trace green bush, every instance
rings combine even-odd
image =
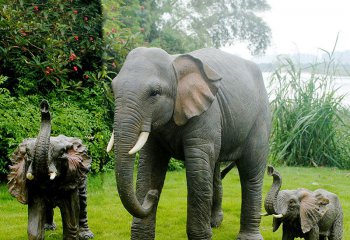
[[[6,87],[20,95],[38,93],[46,93],[55,88],[62,90],[74,90],[82,86],[91,87],[91,81],[86,81],[89,77],[88,72],[100,70],[102,64],[103,44],[102,25],[102,8],[100,0],[76,0],[72,1],[52,0],[43,1],[13,0],[4,4],[0,10],[0,56],[1,74],[9,77]]]
[[[71,0],[67,1],[55,0],[41,1],[15,0],[3,2],[0,12],[0,132],[0,180],[8,173],[9,157],[18,144],[25,138],[37,136],[39,129],[39,102],[44,98],[50,102],[53,117],[52,124],[52,135],[62,134],[81,138],[88,146],[89,152],[93,159],[92,168],[93,172],[102,171],[113,167],[112,156],[108,155],[104,150],[110,137],[110,130],[112,125],[114,100],[110,87],[110,81],[116,74],[127,54],[134,47],[143,42],[137,19],[127,17],[124,13],[128,12],[137,15],[138,4],[129,5],[127,1],[117,0],[109,3],[107,10],[110,14],[106,18],[111,29],[107,28],[104,37],[102,29],[102,6],[100,0]]]
[[[169,172],[170,171],[178,171],[185,168],[184,163],[185,162],[177,160],[173,158],[171,158],[168,167]]]
[[[332,166],[340,168],[350,168],[349,153],[349,125],[342,120],[349,119],[349,111],[344,109],[341,104],[342,97],[336,95],[336,90],[332,84],[334,73],[332,71],[334,63],[332,60],[322,63],[325,70],[325,74],[318,74],[313,70],[321,64],[316,64],[311,66],[311,74],[307,79],[303,79],[302,74],[302,69],[289,59],[281,59],[281,65],[272,75],[271,79],[274,100],[271,103],[273,114],[273,128],[271,146],[271,150],[272,160],[274,164],[284,164],[290,166]]]
[[[65,97],[58,98],[54,92],[44,97],[50,102],[52,117],[52,136],[56,136],[60,134],[77,137],[81,138],[84,144],[88,145],[89,154],[92,158],[92,171],[97,172],[102,171],[109,167],[113,166],[113,156],[107,154],[105,150],[111,133],[112,117],[110,108],[107,100],[97,96],[103,95],[103,88],[99,87],[82,90],[79,96],[69,95]],[[9,158],[14,150],[23,139],[31,137],[36,137],[39,131],[40,123],[40,117],[39,104],[43,97],[36,95],[13,97],[4,89],[0,93],[0,181],[5,179],[10,163]]]

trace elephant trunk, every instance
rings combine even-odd
[[[47,101],[43,100],[40,105],[41,117],[41,128],[34,147],[34,157],[31,169],[33,171],[33,175],[36,176],[47,176],[48,174],[49,167],[48,166],[50,138],[51,128],[51,118],[49,110],[49,105]]]
[[[125,114],[115,113],[114,138],[114,144],[116,160],[115,169],[118,193],[124,206],[133,217],[143,218],[147,217],[151,212],[154,205],[158,197],[158,190],[149,190],[142,205],[137,198],[134,190],[133,177],[134,168],[135,152],[138,151],[147,140],[148,133],[140,132],[140,118],[136,112],[132,118],[131,114]]]
[[[273,214],[277,214],[276,210],[277,202],[277,197],[282,184],[282,180],[280,175],[272,166],[268,166],[267,171],[267,172],[269,176],[273,176],[273,183],[265,199],[264,206],[267,213],[267,214],[271,215]]]

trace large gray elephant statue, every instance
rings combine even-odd
[[[60,208],[63,226],[63,239],[88,239],[94,237],[88,226],[86,206],[87,206],[87,195],[86,191],[87,175],[90,168],[91,159],[87,154],[87,149],[80,139],[61,135],[54,137],[50,137],[51,129],[51,116],[49,110],[49,105],[47,101],[43,100],[40,105],[41,115],[41,126],[39,134],[37,138],[30,138],[23,141],[14,152],[11,159],[13,164],[10,168],[8,187],[11,195],[17,198],[20,203],[28,204],[28,239],[33,240],[37,240],[44,239],[45,232],[44,229],[55,229],[55,225],[53,221],[53,209],[56,205]]]
[[[271,121],[268,98],[260,69],[253,63],[216,49],[203,49],[181,55],[170,55],[162,49],[154,48],[137,48],[130,52],[118,75],[112,82],[115,101],[114,141],[116,161],[116,177],[118,193],[125,208],[134,216],[130,234],[132,239],[155,239],[155,230],[156,210],[163,185],[169,160],[172,157],[185,161],[188,194],[187,201],[187,234],[189,239],[211,239],[212,235],[211,225],[219,225],[222,219],[221,201],[222,191],[219,165],[221,161],[235,161],[239,171],[242,191],[242,198],[240,230],[237,239],[263,240],[259,230],[263,179],[269,147],[268,145]],[[135,194],[133,180],[134,154],[140,150],[140,156]]]
[[[343,215],[340,201],[336,195],[323,189],[319,189],[312,191],[302,188],[294,190],[280,190],[282,182],[281,175],[272,167],[268,165],[268,175],[273,176],[273,183],[270,190],[265,199],[265,210],[267,211],[267,215],[273,215],[273,229],[274,233],[283,223],[283,233],[282,240],[292,240],[299,237],[308,240],[342,240],[343,224]]]

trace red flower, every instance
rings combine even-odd
[[[73,70],[77,72],[78,71],[78,67],[77,66],[73,66]]]
[[[79,37],[78,36],[74,36],[74,38],[77,42],[79,39]]]
[[[48,66],[46,68],[45,74],[48,75],[54,71],[54,69]]]
[[[78,11],[77,10],[73,10],[74,15],[75,14],[78,14]]]
[[[89,79],[89,75],[87,74],[85,74],[84,77],[85,79]]]
[[[69,58],[70,61],[73,61],[78,57],[73,53],[72,52]]]
[[[34,10],[35,12],[39,11],[39,7],[38,6],[34,6]]]
[[[27,32],[26,34],[25,30],[21,29],[19,32],[23,35],[21,36],[27,36]]]
[[[84,16],[84,21],[86,21],[87,22],[89,18],[87,17],[89,16]]]
[[[90,41],[94,41],[94,38],[91,36],[89,37]]]

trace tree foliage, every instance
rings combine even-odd
[[[24,94],[30,94],[38,92],[46,93],[53,89],[58,88],[64,91],[79,89],[83,86],[92,86],[89,80],[89,72],[99,70],[102,65],[103,42],[102,29],[102,10],[100,0],[89,1],[83,0],[68,1],[54,0],[41,1],[13,0],[6,3],[0,10],[0,27],[1,31],[0,38],[0,73],[9,77],[8,87],[13,92],[20,91]]]
[[[240,41],[246,41],[251,52],[254,54],[262,53],[270,43],[270,29],[258,14],[269,9],[269,6],[265,0],[222,0],[218,1],[208,0],[140,0],[141,8],[141,25],[145,32],[145,40],[155,45],[159,45],[171,52],[183,52],[192,50],[201,47],[220,47],[233,44]]]
[[[24,138],[37,136],[38,127],[38,105],[43,98],[49,100],[53,114],[52,135],[62,134],[79,137],[87,144],[93,160],[92,169],[96,172],[112,167],[113,157],[103,151],[109,139],[113,118],[113,107],[114,101],[110,86],[110,82],[120,69],[128,52],[137,46],[154,46],[163,48],[170,53],[181,53],[208,46],[222,46],[246,39],[253,52],[263,51],[269,42],[269,29],[255,13],[268,9],[265,0],[236,1],[186,0],[17,0],[10,1],[0,0],[1,5],[0,12],[0,181],[5,177],[8,170],[9,158],[14,149]],[[170,169],[182,168],[182,164],[172,159]]]

